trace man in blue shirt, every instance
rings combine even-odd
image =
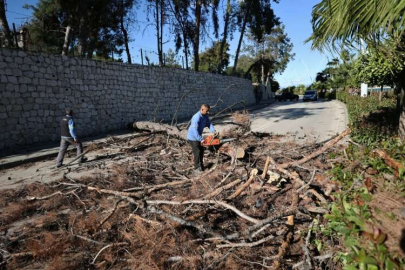
[[[205,127],[209,127],[210,131],[218,135],[208,116],[209,114],[210,106],[206,104],[202,104],[200,110],[192,117],[190,126],[188,130],[187,138],[192,148],[194,159],[194,168],[196,172],[200,172],[204,170],[203,161],[204,149],[202,145],[203,140],[202,133]]]
[[[63,117],[61,121],[61,140],[59,153],[57,159],[57,163],[56,167],[58,168],[62,166],[63,162],[64,156],[70,144],[76,144],[77,150],[77,156],[81,155],[83,151],[82,143],[81,143],[76,135],[75,128],[75,124],[73,116],[73,111],[70,109],[66,109],[66,116]],[[80,163],[86,161],[87,159],[86,157],[82,157],[79,161]]]

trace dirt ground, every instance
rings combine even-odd
[[[305,163],[291,166],[287,169],[279,168],[278,164],[299,160],[320,148],[323,144],[317,143],[297,144],[282,137],[250,132],[245,116],[235,115],[235,122],[241,125],[222,133],[223,138],[237,138],[228,147],[243,148],[246,155],[232,164],[230,156],[221,154],[213,146],[206,150],[204,158],[207,170],[197,175],[193,170],[191,149],[186,141],[159,133],[151,134],[146,132],[124,140],[112,138],[105,143],[90,146],[87,163],[66,166],[58,170],[54,168],[54,159],[28,164],[1,172],[0,213],[0,269],[235,269],[289,269],[294,266],[303,268],[312,258],[315,269],[335,268],[331,256],[319,259],[313,259],[321,255],[306,239],[310,228],[322,220],[323,207],[333,200],[331,192],[339,189],[338,183],[333,183],[324,172],[332,166],[327,155],[331,151],[340,151],[338,145]],[[268,156],[274,157],[275,163],[270,160]],[[333,242],[329,251],[333,252]]]

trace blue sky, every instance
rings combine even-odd
[[[295,60],[290,62],[286,70],[281,74],[277,74],[275,77],[279,82],[282,87],[301,84],[309,85],[315,79],[316,73],[320,71],[325,67],[328,60],[332,58],[330,55],[326,55],[316,51],[311,51],[311,44],[304,44],[305,39],[309,37],[312,32],[311,23],[310,24],[312,7],[321,0],[280,0],[279,4],[272,3],[274,9],[276,14],[281,20],[285,26],[285,30],[294,45]],[[157,61],[156,51],[156,38],[153,26],[148,26],[147,13],[143,4],[136,10],[136,17],[140,24],[131,30],[131,36],[133,40],[130,45],[132,57],[134,62],[140,62],[140,49],[150,57],[151,61]],[[14,22],[17,27],[30,18],[32,11],[23,8],[24,4],[36,4],[38,0],[7,0],[7,10],[6,14],[11,28]],[[170,49],[174,49],[173,36],[169,34],[169,29],[165,29],[166,33],[164,40],[164,51]],[[230,55],[235,54],[239,33],[235,32],[233,40],[230,43]],[[214,38],[212,34],[204,43],[200,45],[202,50],[211,45]],[[225,8],[226,1],[221,1],[220,15]],[[220,32],[224,28],[220,25]],[[181,57],[181,53],[178,57],[180,62]],[[234,60],[231,60],[232,65]]]

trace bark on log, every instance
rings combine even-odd
[[[392,158],[384,151],[380,149],[377,149],[372,152],[375,154],[375,155],[383,159],[387,166],[388,166],[395,170],[398,175],[400,170],[405,170],[405,166],[398,161]]]
[[[325,144],[325,145],[316,151],[305,157],[299,160],[285,163],[280,165],[279,164],[280,168],[286,168],[292,165],[297,165],[302,164],[318,156],[330,148],[334,145],[344,137],[350,133],[350,129],[347,129],[334,139]]]
[[[166,124],[158,123],[147,121],[141,121],[139,122],[134,122],[133,127],[137,130],[143,130],[153,132],[160,132],[165,133],[178,139],[186,141],[187,139],[187,130],[179,130],[177,127]],[[245,153],[244,149],[240,148],[236,148],[227,143],[218,148],[218,152],[222,153],[231,157],[233,162],[235,158],[240,159],[244,157]]]
[[[133,124],[133,128],[137,130],[142,130],[154,132],[163,132],[169,135],[177,138],[183,140],[187,140],[187,130],[184,130],[180,131],[176,126],[172,126],[167,124],[158,123],[147,121],[142,121],[138,122],[134,122]]]

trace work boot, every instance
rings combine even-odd
[[[62,167],[62,164],[58,164],[57,163],[56,168],[58,168]]]
[[[79,161],[79,163],[83,163],[87,161],[88,160],[87,157],[82,157]]]
[[[201,168],[196,168],[198,169],[194,169],[193,175],[196,176],[200,175],[202,172]]]

